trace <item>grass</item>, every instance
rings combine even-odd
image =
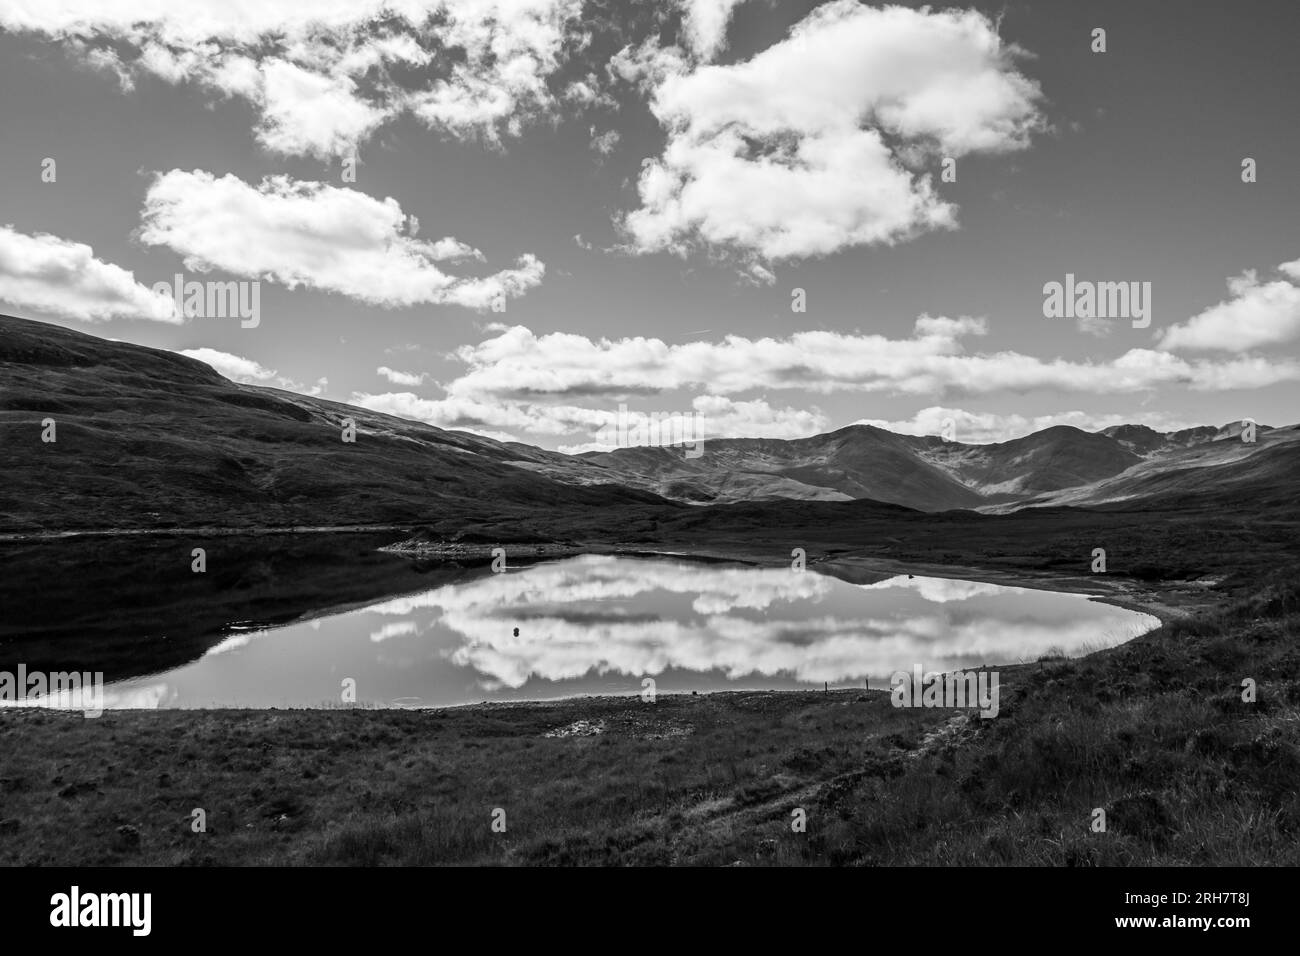
[[[0,862],[7,864],[242,864],[963,865],[1300,864],[1300,647],[1300,594],[1294,574],[1280,576],[1217,607],[1083,658],[1042,660],[1001,670],[1001,715],[989,720],[950,711],[894,709],[881,691],[783,692],[592,699],[423,711],[330,710],[293,711],[111,712],[97,719],[13,708],[0,713]],[[206,832],[192,832],[193,809],[206,811]],[[1256,702],[1241,701],[1244,678],[1256,682]],[[791,829],[796,807],[806,812],[806,833]],[[1091,829],[1098,808],[1106,811],[1106,832]],[[493,832],[493,813],[504,810],[505,832]]]

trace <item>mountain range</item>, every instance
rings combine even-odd
[[[926,511],[961,509],[998,512],[1043,505],[1113,505],[1151,497],[1226,491],[1241,486],[1296,501],[1288,479],[1300,462],[1300,427],[1256,426],[1254,441],[1244,440],[1242,422],[1163,433],[1142,425],[1118,425],[1093,433],[1062,424],[997,444],[967,444],[929,436],[903,435],[861,424],[798,440],[754,439],[707,440],[698,455],[687,458],[684,447],[638,447],[576,456],[600,472],[575,468],[568,456],[518,464],[563,480],[614,482],[687,503],[719,503],[786,498],[827,501],[870,499]]]
[[[50,324],[0,315],[0,531],[15,532],[105,528],[347,526],[454,519],[463,513],[509,521],[536,509],[655,509],[789,499],[822,502],[872,501],[930,512],[960,509],[999,512],[1045,506],[1140,507],[1217,500],[1295,504],[1294,476],[1300,472],[1300,427],[1257,426],[1255,441],[1243,441],[1241,422],[1163,433],[1135,423],[1092,432],[1059,425],[1005,442],[978,445],[895,433],[863,423],[796,440],[734,438],[705,441],[701,455],[688,459],[684,447],[640,447],[572,455],[441,428],[298,393],[229,381],[202,362],[171,352],[103,339]],[[55,421],[55,442],[42,441],[43,421]],[[355,424],[355,442],[343,438],[347,418]]]

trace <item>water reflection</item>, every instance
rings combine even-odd
[[[1053,649],[1069,652],[1122,642],[1159,623],[1148,615],[1093,602],[1083,596],[946,579],[900,576],[870,584],[851,584],[820,574],[661,559],[584,556],[464,580],[288,626],[235,634],[209,649],[199,661],[144,679],[118,682],[107,689],[106,705],[116,706],[316,706],[339,702],[343,680],[355,679],[358,702],[382,705],[448,705],[488,699],[529,699],[588,693],[636,693],[644,676],[655,676],[659,692],[858,684],[870,677],[879,685],[895,670],[940,670],[1032,660]]]

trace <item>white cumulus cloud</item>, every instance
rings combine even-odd
[[[1300,338],[1300,260],[1280,264],[1278,271],[1285,277],[1262,283],[1253,269],[1228,281],[1230,298],[1205,310],[1183,323],[1166,329],[1158,338],[1161,349],[1240,352],[1285,343]]]
[[[447,387],[454,395],[485,401],[513,400],[558,402],[580,398],[650,395],[682,388],[726,396],[757,389],[800,389],[815,393],[854,392],[923,395],[973,395],[1016,394],[1041,389],[1090,394],[1143,391],[1163,386],[1181,386],[1199,390],[1258,388],[1279,382],[1300,380],[1300,364],[1292,359],[1243,356],[1224,361],[1191,361],[1166,352],[1135,348],[1104,362],[1045,359],[1013,351],[968,352],[967,339],[985,331],[983,319],[921,316],[910,338],[819,330],[800,331],[783,338],[728,336],[717,343],[702,340],[670,345],[660,339],[641,336],[594,340],[582,335],[555,332],[539,335],[524,326],[491,326],[492,337],[455,352],[468,370]]]
[[[95,257],[91,246],[46,234],[26,235],[9,226],[0,226],[0,300],[20,308],[31,309],[50,315],[90,321],[101,321],[121,317],[146,319],[172,323],[182,321],[175,314],[171,297],[159,295],[135,280],[131,272]]]
[[[46,37],[63,43],[70,54],[95,67],[113,71],[124,91],[134,89],[138,75],[153,75],[173,84],[192,83],[218,96],[245,99],[258,111],[257,137],[266,148],[279,153],[328,157],[352,152],[381,125],[408,111],[439,131],[497,141],[504,134],[517,134],[529,119],[549,113],[557,103],[546,82],[563,62],[568,29],[582,11],[579,0],[188,0],[45,0],[0,5],[0,29]]]
[[[707,60],[726,47],[726,32],[733,10],[744,0],[684,0],[683,27],[688,45],[695,54]]]
[[[376,369],[378,374],[394,384],[407,387],[414,387],[423,384],[426,378],[425,373],[412,373],[395,370],[385,366],[381,366]]]
[[[696,244],[776,260],[826,255],[846,247],[897,242],[922,231],[955,226],[955,209],[936,192],[927,173],[908,168],[939,157],[1022,149],[1044,124],[1037,107],[1041,95],[1037,84],[1013,69],[1014,50],[1001,42],[994,23],[980,12],[864,6],[853,0],[836,0],[813,11],[785,38],[747,61],[731,65],[694,65],[691,59],[650,44],[614,59],[612,71],[653,87],[652,110],[669,134],[662,155],[643,165],[638,186],[642,206],[622,218],[631,249],[642,252],[665,250],[683,252]],[[688,17],[688,33],[702,21]]]
[[[184,257],[187,268],[199,271],[218,269],[242,277],[273,280],[292,288],[300,286],[337,293],[374,305],[398,307],[430,303],[487,309],[496,301],[517,296],[541,282],[545,267],[535,256],[524,254],[513,267],[480,277],[456,277],[445,272],[437,264],[454,252],[447,238],[431,244],[404,233],[405,216],[395,199],[376,200],[356,190],[271,175],[254,187],[231,175],[217,178],[206,172],[174,170],[157,176],[146,196],[141,237],[145,243],[166,246]]]
[[[179,350],[179,354],[206,363],[224,377],[242,384],[269,385],[311,396],[320,395],[329,382],[323,376],[312,386],[307,386],[262,365],[253,359],[206,347],[199,348]]]

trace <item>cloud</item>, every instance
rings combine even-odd
[[[414,387],[423,384],[426,378],[426,373],[411,373],[394,370],[385,366],[377,367],[377,373],[385,378],[393,384],[409,387]]]
[[[237,383],[260,385],[271,385],[310,396],[320,395],[328,384],[327,378],[321,378],[312,386],[307,386],[287,377],[278,375],[276,370],[267,368],[254,360],[203,346],[202,348],[178,350],[180,354],[207,364],[223,376]]]
[[[595,431],[602,423],[604,417],[599,410],[569,405],[547,406],[518,402],[481,401],[469,398],[450,396],[438,399],[424,398],[411,392],[376,393],[352,392],[350,401],[358,406],[408,419],[425,422],[439,427],[483,433],[484,428],[490,430],[493,437],[507,436],[509,440],[514,440],[512,433],[535,433],[567,434],[583,430]]]
[[[726,30],[734,8],[740,5],[743,0],[684,0],[683,28],[687,44],[694,54],[705,59],[710,59],[726,46]]]
[[[357,96],[357,84],[348,76],[325,76],[284,61],[271,61],[262,67],[263,123],[258,139],[272,152],[296,155],[335,156],[350,153],[392,114],[392,110],[372,106]]]
[[[620,140],[620,133],[616,130],[610,130],[597,134],[592,126],[591,133],[591,147],[602,156],[608,156],[613,152]]]
[[[174,323],[182,321],[174,313],[172,297],[159,295],[134,280],[133,273],[96,258],[90,246],[46,234],[26,235],[7,225],[0,227],[0,300],[20,308],[31,309],[50,315],[89,321],[101,321],[122,317]]]
[[[565,89],[563,97],[565,101],[583,107],[601,107],[613,110],[618,109],[618,102],[610,93],[601,89],[602,83],[601,79],[597,74],[590,72],[583,79],[571,81]]]
[[[986,333],[984,319],[922,315],[909,339],[891,339],[881,335],[819,331],[796,332],[785,339],[728,337],[719,342],[696,341],[672,345],[653,338],[592,339],[569,333],[536,334],[522,326],[489,325],[490,338],[458,349],[453,356],[467,366],[465,372],[445,385],[442,398],[425,398],[410,392],[352,393],[353,403],[381,412],[507,440],[520,436],[586,436],[558,447],[568,453],[609,449],[620,426],[630,435],[653,435],[653,415],[669,419],[672,442],[723,437],[799,438],[829,429],[830,421],[820,409],[773,406],[766,398],[739,399],[740,392],[762,390],[983,396],[1049,390],[1082,394],[1137,393],[1174,385],[1202,391],[1254,388],[1300,379],[1300,362],[1243,356],[1226,362],[1188,361],[1163,352],[1135,348],[1104,363],[1045,360],[1009,351],[969,354],[964,340]],[[1004,440],[1061,423],[1092,431],[1133,420],[1120,415],[1095,415],[1073,411],[1032,416],[977,413],[933,405],[905,421],[862,420],[900,433],[940,434],[947,417],[954,418],[958,441],[976,443]],[[1151,427],[1172,431],[1195,424],[1160,415],[1142,417]],[[698,393],[649,408],[618,408],[631,401],[646,406],[654,396],[677,392]]]
[[[1279,265],[1278,270],[1285,278],[1261,284],[1256,272],[1251,269],[1228,281],[1230,298],[1192,317],[1187,322],[1165,329],[1158,338],[1159,348],[1167,350],[1218,351],[1240,352],[1290,342],[1300,337],[1300,260]]]
[[[934,191],[929,174],[908,169],[939,157],[1023,149],[1044,123],[1037,108],[1041,90],[1011,66],[1015,50],[1000,42],[994,23],[979,12],[912,10],[901,7],[872,8],[851,0],[836,0],[813,11],[787,37],[745,62],[727,66],[691,64],[688,56],[650,44],[624,52],[610,64],[615,74],[653,87],[652,110],[669,135],[661,157],[644,163],[638,183],[641,206],[621,219],[633,252],[684,251],[698,245],[774,260],[822,256],[853,246],[896,243],[924,231],[955,226],[955,209]],[[701,28],[693,6],[686,34]]]
[[[351,400],[364,407],[441,426],[504,435],[586,436],[586,440],[562,444],[560,450],[571,453],[612,448],[616,428],[641,436],[653,431],[651,415],[683,421],[679,441],[724,437],[799,438],[828,429],[830,420],[819,408],[778,407],[764,398],[742,399],[740,393],[761,390],[799,390],[816,394],[846,392],[921,395],[987,396],[1047,390],[1076,394],[1137,393],[1173,385],[1201,391],[1258,388],[1279,382],[1300,380],[1300,362],[1243,356],[1226,361],[1189,361],[1164,352],[1134,348],[1107,362],[1046,360],[1014,352],[968,353],[965,342],[986,332],[984,319],[922,315],[909,338],[893,339],[874,334],[803,331],[782,339],[729,336],[719,342],[695,341],[671,345],[654,338],[591,339],[571,333],[536,334],[523,326],[489,326],[490,338],[458,349],[454,354],[466,371],[445,385],[442,398],[425,398],[410,392],[354,393]],[[960,442],[1002,441],[1060,423],[1095,430],[1132,419],[1073,411],[1032,416],[971,413],[936,404],[906,421],[863,420],[896,432],[938,435],[947,417],[954,417]],[[1193,424],[1164,416],[1144,417],[1151,426],[1173,431]],[[630,402],[646,407],[655,396],[683,392],[697,394],[649,408],[618,408]]]
[[[587,436],[589,441],[559,445],[559,451],[570,454],[609,450],[618,446],[615,436],[621,432],[652,442],[661,432],[659,422],[666,421],[662,433],[665,440],[694,440],[717,437],[799,438],[825,430],[830,420],[818,409],[774,408],[762,399],[738,402],[721,396],[703,395],[694,397],[689,404],[679,409],[642,410],[509,400],[481,401],[453,394],[440,399],[424,399],[410,392],[371,393],[355,392],[350,400],[361,407],[446,428],[472,431],[502,440],[517,440],[514,435]]]
[[[186,268],[202,272],[217,269],[239,276],[277,281],[292,289],[298,286],[342,294],[366,303],[392,308],[431,303],[457,305],[482,310],[541,283],[545,266],[533,255],[521,255],[514,268],[475,278],[450,276],[435,264],[459,252],[478,252],[450,237],[431,244],[403,233],[405,217],[395,199],[376,200],[356,190],[271,175],[254,188],[231,174],[217,179],[207,172],[174,170],[157,176],[146,194],[140,237],[147,244],[167,246],[184,257]]]
[[[202,348],[180,350],[180,354],[208,364],[220,374],[233,381],[254,384],[264,382],[274,378],[277,372],[273,369],[268,369],[253,360],[222,351],[204,347]]]
[[[723,397],[758,389],[801,389],[815,393],[854,392],[917,395],[973,395],[1014,394],[1043,389],[1090,394],[1139,392],[1163,386],[1182,386],[1198,390],[1263,387],[1277,382],[1300,380],[1300,363],[1290,359],[1241,357],[1226,361],[1189,361],[1165,352],[1135,348],[1107,361],[1046,360],[1012,351],[968,354],[965,339],[982,334],[986,324],[981,319],[921,316],[910,338],[892,339],[882,335],[814,330],[795,332],[784,338],[728,336],[719,342],[697,341],[670,345],[659,339],[642,336],[595,340],[571,333],[536,334],[523,326],[491,326],[492,336],[477,344],[463,346],[454,354],[468,369],[447,388],[456,397],[486,402],[502,401],[555,402],[653,395],[677,389],[706,390]]]
[[[484,254],[479,250],[452,237],[444,237],[430,245],[429,255],[436,261],[460,261],[467,260],[486,261]]]
[[[567,28],[581,13],[581,0],[323,0],[265,3],[212,0],[47,0],[0,7],[0,29],[52,38],[89,66],[113,71],[124,91],[132,89],[139,74],[152,75],[170,83],[192,83],[219,96],[246,99],[259,113],[256,136],[268,151],[326,158],[349,153],[383,124],[407,112],[442,132],[497,141],[504,135],[517,135],[527,121],[549,113],[557,104],[546,83],[565,58]]]
[[[983,444],[1003,442],[1058,425],[1066,425],[1093,432],[1115,425],[1139,422],[1161,432],[1177,431],[1198,424],[1164,414],[1143,414],[1136,416],[1124,414],[1100,415],[1077,410],[1033,416],[1017,414],[975,413],[957,408],[932,406],[920,410],[911,419],[897,420],[863,419],[853,423],[875,426],[900,434],[923,436],[942,436],[947,426],[951,424],[950,440],[965,444]]]
[[[688,409],[645,411],[635,410],[601,411],[605,421],[591,433],[594,440],[579,444],[559,445],[557,450],[569,454],[607,450],[628,445],[694,443],[701,440],[736,437],[782,439],[795,439],[825,431],[829,426],[829,418],[818,409],[774,408],[762,399],[738,402],[722,396],[700,395],[692,400]]]

